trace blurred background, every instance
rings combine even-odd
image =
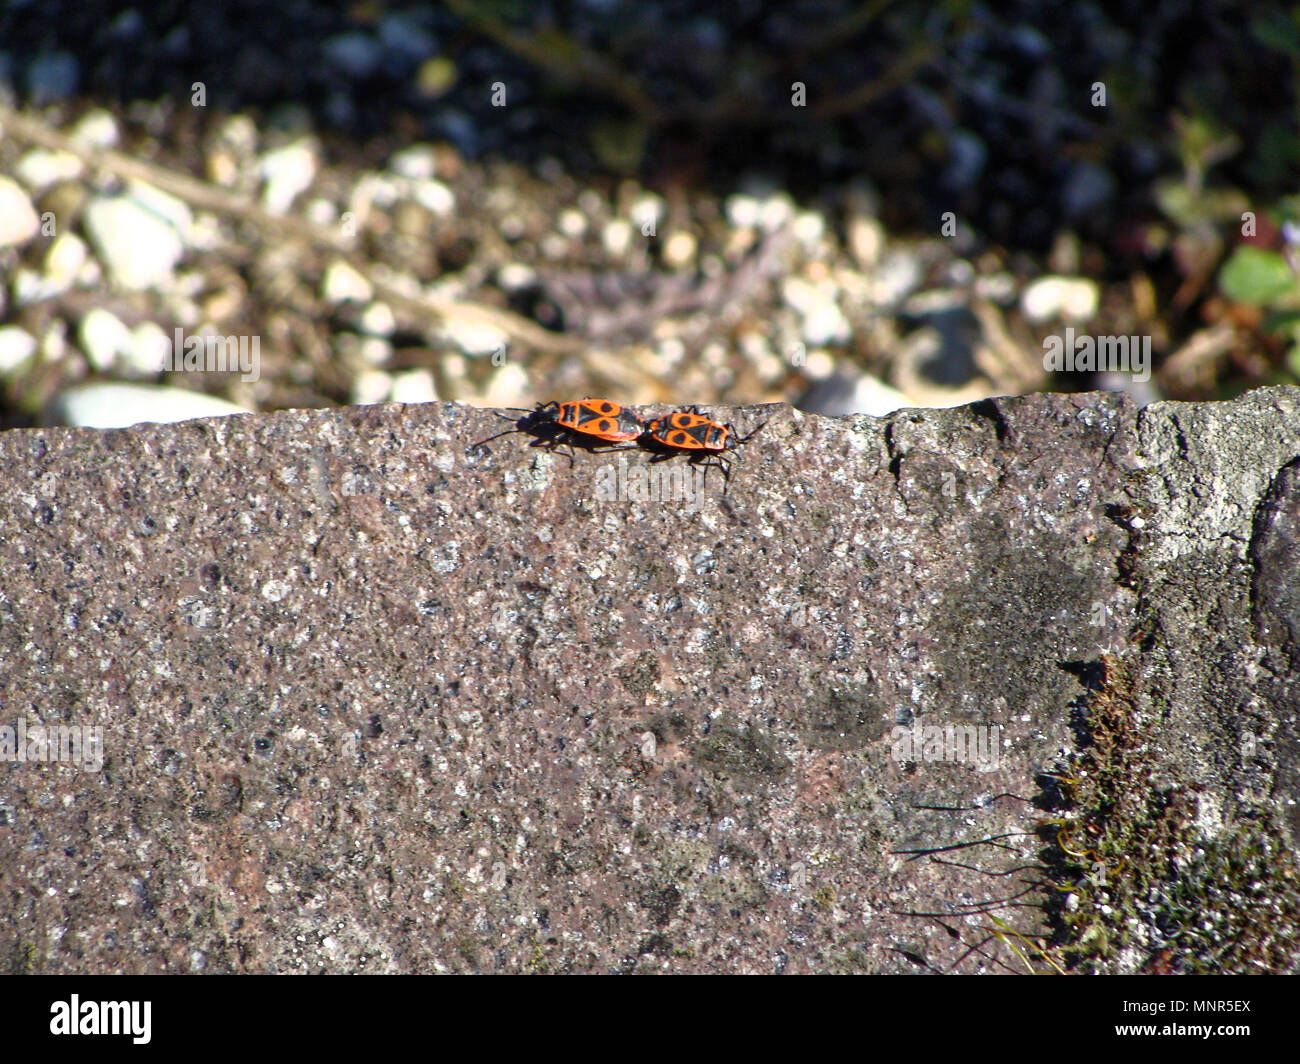
[[[1300,6],[1217,2],[940,4],[734,1],[726,5],[585,0],[550,2],[128,4],[0,0],[0,429],[48,422],[109,425],[245,410],[442,399],[505,407],[595,394],[632,404],[786,401],[829,415],[948,405],[1019,392],[1125,389],[1138,401],[1223,399],[1255,386],[1300,382],[1298,251]],[[1068,331],[1148,342],[1151,375],[1055,370],[1044,362],[1044,340]],[[218,337],[257,351],[255,372],[176,364],[167,353],[189,337]]]

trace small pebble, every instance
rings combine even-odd
[[[129,196],[97,197],[86,208],[83,219],[86,232],[113,280],[123,288],[134,290],[166,287],[171,280],[174,267],[183,255],[184,248],[179,233],[170,223]]]
[[[627,221],[623,219],[614,219],[607,223],[603,228],[601,236],[603,246],[607,254],[613,258],[620,259],[626,255],[630,246],[635,231],[633,226]]]
[[[0,326],[0,377],[10,374],[19,368],[33,356],[38,348],[36,339],[19,326],[13,325]]]
[[[908,249],[902,249],[885,255],[870,276],[871,301],[878,306],[889,308],[895,307],[922,283],[923,269],[916,255]]]
[[[793,218],[795,211],[795,206],[791,197],[786,192],[779,192],[772,195],[761,205],[759,215],[759,226],[767,232],[772,233],[779,229]]]
[[[39,341],[39,349],[42,359],[51,363],[58,363],[65,358],[69,350],[67,339],[67,324],[62,318],[55,318],[50,321]]]
[[[750,195],[736,194],[727,198],[724,205],[724,211],[728,222],[732,228],[755,228],[759,224],[761,209],[759,201]]]
[[[79,158],[74,153],[63,151],[53,151],[42,148],[34,148],[23,154],[14,167],[14,175],[33,191],[40,191],[60,181],[74,180],[82,175],[84,168]]]
[[[455,210],[456,204],[455,195],[449,187],[443,183],[432,179],[412,181],[411,190],[412,198],[434,214],[440,216],[451,214]]]
[[[807,249],[814,250],[825,233],[825,220],[821,214],[813,211],[803,211],[796,216],[792,229],[794,235]]]
[[[362,331],[372,336],[379,337],[389,337],[397,330],[397,321],[391,308],[386,303],[377,301],[367,306],[360,319],[359,326]]]
[[[851,325],[836,303],[834,287],[829,284],[815,284],[799,277],[787,277],[781,287],[782,296],[786,303],[799,312],[802,318],[802,336],[810,346],[818,347],[828,344],[843,344],[853,335]]]
[[[392,375],[391,399],[396,402],[414,404],[434,402],[438,400],[433,374],[428,369],[414,369],[398,373]]]
[[[656,227],[660,224],[666,215],[666,203],[661,197],[648,193],[644,193],[633,202],[630,209],[630,220],[635,227],[643,230],[649,225]]]
[[[339,211],[337,206],[329,200],[322,197],[318,197],[311,200],[307,205],[305,212],[306,217],[312,224],[322,227],[331,227],[337,223],[339,216]]]
[[[1100,296],[1098,284],[1090,279],[1073,277],[1049,276],[1036,280],[1026,287],[1021,297],[1021,309],[1027,319],[1034,323],[1041,323],[1056,319],[1064,319],[1083,322],[1089,320],[1097,313]]]
[[[516,362],[506,362],[490,379],[481,399],[484,405],[496,407],[503,407],[522,404],[525,397],[531,394],[532,384],[525,369]]]
[[[563,235],[571,239],[579,239],[585,234],[587,227],[587,220],[581,211],[571,208],[566,208],[560,212],[557,222],[557,229]]]
[[[131,337],[129,329],[113,314],[104,308],[96,307],[87,312],[81,321],[78,333],[81,348],[93,368],[101,372],[109,371],[119,354],[129,346]]]
[[[429,144],[414,144],[402,149],[391,156],[388,163],[388,169],[394,173],[412,180],[423,180],[432,179],[436,172],[436,154]]]
[[[18,183],[7,177],[0,176],[0,248],[16,247],[26,244],[38,234],[40,227],[40,220],[26,193]]]
[[[218,397],[173,387],[105,382],[94,382],[66,390],[55,397],[49,412],[59,424],[75,427],[122,428],[141,423],[170,423],[197,418],[221,416],[248,412],[243,408]]]
[[[525,290],[537,283],[537,275],[535,270],[525,264],[517,262],[510,262],[503,265],[498,273],[498,283],[503,290],[510,292]]]
[[[155,322],[145,321],[132,330],[129,340],[119,358],[120,371],[129,376],[152,377],[164,371],[172,351],[173,339]]]
[[[84,241],[71,232],[62,232],[52,241],[44,259],[43,266],[46,284],[53,295],[61,294],[73,286],[86,263],[89,251]]]
[[[86,113],[69,131],[70,138],[81,144],[100,149],[111,149],[118,145],[120,137],[116,118],[108,111],[103,109],[96,109]]]
[[[348,301],[366,303],[373,298],[373,287],[369,281],[349,264],[342,260],[336,260],[326,269],[322,283],[322,298],[333,305]]]
[[[508,342],[508,336],[500,330],[490,325],[480,322],[448,320],[442,324],[438,331],[459,346],[464,353],[472,357],[485,357],[506,346]]]
[[[258,171],[265,184],[262,197],[263,206],[269,212],[278,216],[288,212],[297,196],[307,190],[315,179],[318,167],[318,158],[315,143],[311,138],[305,137],[284,147],[267,152],[259,160]]]
[[[19,307],[28,306],[45,301],[57,294],[45,276],[39,271],[22,267],[14,272],[11,286],[14,304]]]
[[[663,255],[665,263],[671,268],[678,269],[686,267],[694,260],[697,249],[697,240],[690,232],[680,231],[672,234],[665,243]]]
[[[885,230],[877,218],[861,215],[854,215],[848,225],[848,245],[850,253],[859,267],[865,271],[873,270],[879,261],[885,245]]]
[[[183,241],[187,241],[193,226],[193,213],[184,201],[149,184],[132,180],[128,189],[129,198],[151,213],[163,219],[174,228]]]
[[[386,372],[378,369],[367,369],[358,373],[354,379],[351,391],[352,404],[365,405],[388,401],[393,385],[393,377]]]

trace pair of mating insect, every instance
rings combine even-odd
[[[553,449],[568,446],[570,462],[575,444],[596,452],[642,448],[655,454],[651,462],[663,461],[684,454],[691,465],[721,469],[725,482],[729,481],[731,460],[727,453],[746,443],[764,427],[767,422],[740,438],[732,425],[718,423],[694,406],[645,422],[633,410],[608,400],[588,398],[581,400],[540,404],[532,410],[510,408],[525,415],[521,419],[502,418],[515,421],[515,427],[481,441],[475,447],[518,431],[536,437],[533,445]]]

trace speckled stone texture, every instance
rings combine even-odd
[[[683,468],[632,453],[548,453],[518,435],[466,450],[502,426],[489,412],[448,404],[276,413],[109,432],[56,429],[0,433],[0,724],[103,726],[104,765],[0,760],[0,970],[46,972],[1023,971],[992,918],[1031,937],[1045,933],[1033,799],[1076,741],[1071,719],[1102,656],[1139,662],[1139,711],[1164,715],[1160,762],[1200,789],[1210,833],[1230,824],[1247,802],[1273,804],[1296,830],[1297,773],[1276,755],[1296,748],[1299,390],[1274,388],[1221,404],[1161,404],[1139,411],[1119,395],[1038,395],[959,408],[829,420],[774,407],[719,411],[742,432],[771,420],[739,454],[726,496],[714,471],[704,500],[641,497],[641,473]],[[995,759],[903,741],[916,724],[993,739]],[[1260,739],[1247,765],[1240,754],[1243,713]]]

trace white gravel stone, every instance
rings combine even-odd
[[[759,224],[761,213],[761,204],[757,199],[751,196],[742,194],[736,194],[729,197],[724,203],[724,211],[729,224],[734,228],[754,228]]]
[[[488,324],[477,322],[448,320],[439,327],[440,333],[458,345],[464,353],[472,357],[481,357],[490,355],[508,344],[508,336],[502,331]]]
[[[119,428],[145,422],[170,423],[197,418],[222,416],[249,412],[235,404],[213,396],[178,388],[153,385],[127,384],[112,382],[96,382],[71,388],[57,396],[51,406],[50,413],[59,423],[74,427]]]
[[[54,295],[63,293],[74,285],[88,258],[89,250],[84,241],[71,232],[62,232],[53,240],[46,254],[43,265],[46,285]]]
[[[393,377],[386,372],[376,369],[367,369],[357,374],[353,382],[351,397],[353,404],[364,405],[384,402],[389,398],[393,385]]]
[[[22,307],[45,301],[57,294],[44,275],[39,271],[23,267],[16,270],[13,276],[11,287],[15,306]]]
[[[13,325],[0,326],[0,377],[10,374],[19,368],[35,354],[37,347],[36,339],[19,326]]]
[[[84,168],[79,158],[71,152],[35,148],[24,153],[15,166],[14,175],[31,190],[40,191],[60,181],[77,179],[82,175]]]
[[[611,257],[622,258],[628,251],[635,231],[632,225],[624,219],[613,219],[604,226],[601,238],[604,249]]]
[[[1014,273],[1004,272],[975,277],[973,288],[974,293],[978,298],[991,300],[1002,305],[1007,305],[1014,302],[1018,285]]]
[[[385,365],[391,360],[393,352],[391,343],[382,337],[368,336],[360,336],[356,348],[359,357],[366,365],[381,367]]]
[[[393,401],[412,404],[435,402],[438,398],[435,382],[432,373],[427,369],[420,368],[394,374],[392,378],[391,397]]]
[[[0,177],[0,248],[23,246],[38,234],[40,227],[39,218],[27,194],[18,183],[7,177]]]
[[[69,345],[67,339],[67,323],[61,318],[53,318],[49,323],[39,340],[39,349],[42,360],[52,363],[58,363],[65,358],[69,350]]]
[[[768,197],[761,205],[759,215],[759,224],[767,232],[771,233],[779,229],[793,218],[795,211],[795,205],[791,197],[786,192],[778,192]]]
[[[818,285],[799,277],[788,277],[782,284],[782,295],[785,302],[801,314],[803,339],[811,346],[818,347],[828,344],[838,344],[847,342],[852,332],[851,325],[837,305],[834,287],[830,285]]]
[[[813,211],[803,211],[796,215],[792,230],[794,235],[805,247],[814,248],[822,238],[825,232],[825,219],[820,213]]]
[[[385,209],[391,207],[402,194],[403,182],[388,175],[373,173],[365,173],[357,181],[349,198],[348,209],[356,215],[359,223],[368,217],[373,206]]]
[[[450,188],[441,182],[432,179],[412,181],[411,192],[414,200],[436,215],[442,216],[452,213],[455,209],[456,203],[454,194]]]
[[[483,392],[482,401],[485,406],[503,407],[521,404],[521,398],[531,393],[532,383],[526,370],[517,362],[507,362],[492,376]]]
[[[1100,293],[1097,284],[1090,279],[1056,276],[1042,277],[1027,286],[1021,296],[1021,308],[1029,322],[1040,323],[1059,318],[1076,321],[1088,321],[1098,312]]]
[[[573,208],[566,208],[560,212],[557,221],[557,229],[563,235],[572,239],[578,239],[585,234],[587,227],[587,220],[581,211]]]
[[[337,206],[329,200],[321,197],[317,197],[311,200],[306,206],[305,213],[306,219],[317,226],[330,227],[336,224],[339,218],[339,211]]]
[[[111,113],[103,109],[97,109],[86,113],[69,131],[70,138],[81,144],[100,149],[111,149],[119,144],[120,135],[116,119]]]
[[[328,303],[337,304],[351,300],[360,303],[368,302],[373,296],[373,286],[365,277],[344,260],[336,260],[326,269],[322,283],[322,296]]]
[[[160,326],[151,321],[145,321],[132,330],[127,346],[120,354],[119,365],[122,372],[130,376],[153,377],[165,370],[174,340]]]
[[[885,245],[885,230],[878,219],[856,213],[848,223],[848,242],[849,250],[857,265],[864,270],[873,269],[879,261]]]
[[[570,249],[570,243],[558,233],[545,233],[539,244],[543,258],[550,262],[558,262],[563,260],[568,256]]]
[[[801,277],[789,276],[783,280],[781,287],[782,296],[787,305],[798,311],[802,314],[807,312],[822,297],[815,284]]]
[[[819,348],[807,352],[805,364],[803,370],[805,376],[810,380],[817,381],[827,379],[834,373],[836,366],[835,359],[826,351]]]
[[[498,274],[498,283],[506,291],[519,291],[529,288],[537,282],[537,272],[526,264],[517,262],[510,262],[503,265]]]
[[[871,302],[878,306],[889,308],[895,307],[922,283],[923,271],[918,256],[909,250],[901,249],[895,252],[886,254],[870,276]]]
[[[667,210],[666,201],[660,197],[651,193],[643,193],[632,204],[630,210],[631,222],[639,229],[644,229],[648,223],[653,223],[656,228],[666,216]]]
[[[95,198],[85,209],[83,224],[93,246],[114,281],[123,288],[134,290],[166,287],[171,280],[174,267],[183,255],[184,244],[176,228],[163,216],[130,195]]]
[[[671,235],[665,243],[664,248],[664,261],[670,268],[679,269],[688,265],[694,260],[697,249],[697,240],[690,232],[680,231]]]
[[[148,211],[164,220],[173,227],[184,242],[188,242],[189,236],[193,226],[193,215],[188,205],[182,200],[151,185],[133,180],[127,190],[130,199]]]
[[[308,189],[316,177],[318,166],[318,156],[315,142],[310,138],[303,138],[281,148],[265,153],[259,160],[259,175],[265,182],[262,200],[265,210],[276,215],[282,215],[288,212],[297,196]]]
[[[395,153],[389,159],[388,168],[391,172],[412,180],[432,179],[436,172],[436,158],[433,148],[426,144],[413,144]]]
[[[366,307],[361,316],[359,323],[360,330],[372,336],[383,337],[389,337],[397,330],[397,323],[394,313],[387,303],[377,301]]]
[[[102,372],[111,369],[120,352],[128,348],[131,338],[130,329],[108,310],[97,307],[87,312],[80,322],[78,333],[80,345],[92,367]]]

